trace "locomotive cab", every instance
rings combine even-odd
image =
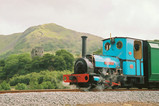
[[[136,39],[132,38],[124,37],[116,37],[114,38],[113,38],[115,43],[112,44],[111,41],[111,39],[112,38],[103,40],[103,55],[108,56],[115,57],[119,58],[120,62],[120,66],[123,73],[123,74],[125,81],[122,81],[121,83],[121,87],[128,87],[126,88],[133,87],[139,87],[143,86],[144,82],[145,82],[144,78],[145,78],[144,74],[143,61],[143,40]],[[108,46],[109,44],[109,48]]]

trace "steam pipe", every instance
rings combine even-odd
[[[82,57],[85,58],[86,56],[86,42],[87,36],[81,36],[82,40]]]

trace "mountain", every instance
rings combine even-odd
[[[91,34],[78,32],[71,30],[55,24],[53,23],[49,23],[51,24],[47,24],[35,26],[29,28],[23,32],[9,35],[0,35],[0,54],[3,55],[7,55],[15,53],[31,52],[32,49],[36,47],[43,47],[45,52],[52,52],[52,53],[60,49],[65,49],[70,52],[74,54],[81,54],[81,36],[88,36],[87,41],[87,53],[91,53],[102,47],[102,38]]]

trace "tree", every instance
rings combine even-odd
[[[41,66],[41,57],[37,57],[39,56],[35,57],[34,57],[32,61],[32,66],[31,66],[33,70],[36,69],[40,69],[41,68],[40,64]]]
[[[65,50],[60,50],[56,51],[56,55],[58,56],[61,56],[64,60],[66,64],[66,70],[72,70],[73,69],[73,65],[74,59],[73,55]]]
[[[23,83],[18,83],[15,87],[16,90],[26,90],[27,89],[27,85]]]
[[[45,82],[44,82],[40,85],[42,85],[43,89],[55,89],[55,86],[49,81]]]
[[[17,62],[19,62],[17,56],[18,55],[11,55],[5,62],[5,68],[4,66],[5,75],[7,79],[10,78],[18,72],[19,63]]]
[[[42,58],[42,64],[43,68],[48,69],[53,66],[53,61],[54,55],[50,54],[46,53],[48,54],[44,54],[44,56]]]
[[[98,51],[93,52],[93,54],[98,55],[102,55],[102,48],[100,49],[96,50]]]
[[[29,83],[30,90],[31,89],[38,89],[38,83],[37,78],[34,78],[32,77]]]
[[[0,85],[0,89],[3,90],[10,90],[10,85],[5,81],[3,81]]]
[[[3,72],[3,69],[5,65],[5,60],[0,60],[0,74],[2,70]]]
[[[61,71],[66,69],[66,63],[62,56],[55,56],[53,66],[55,70],[57,70]]]
[[[0,67],[4,67],[5,65],[5,60],[0,60]]]
[[[22,54],[18,55],[18,61],[19,59],[18,65],[19,63],[19,69],[23,69],[29,71],[31,67],[28,67],[32,65],[30,65],[31,63],[31,58],[30,54],[24,53],[26,54]]]

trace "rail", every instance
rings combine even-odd
[[[85,91],[81,89],[43,89],[41,90],[10,90],[0,91],[0,94],[11,93],[24,93],[39,92],[85,92],[87,91]],[[159,91],[159,89],[106,89],[101,91],[104,91],[102,92],[113,91]],[[100,92],[100,90],[94,89],[90,91],[87,92],[99,92]]]

